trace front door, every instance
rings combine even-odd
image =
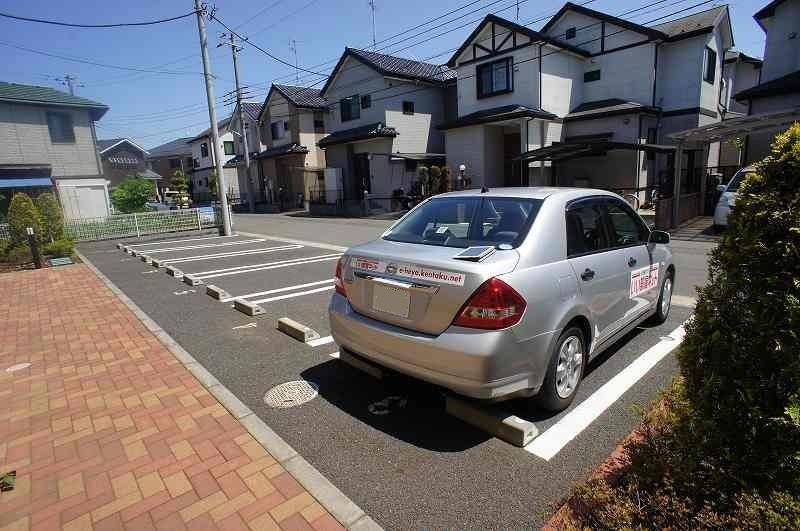
[[[509,133],[504,135],[504,186],[521,186],[524,184],[521,177],[520,168],[522,164],[518,161],[514,161],[514,158],[520,155],[521,143],[521,135],[518,133]]]
[[[604,210],[600,200],[588,199],[572,203],[566,211],[567,257],[577,279],[582,302],[587,308],[593,329],[594,345],[604,340],[616,331],[625,311],[625,301],[628,296],[627,270],[620,270],[617,257],[610,247]]]
[[[351,191],[355,199],[363,199],[364,192],[370,193],[371,189],[370,164],[368,154],[364,153],[354,154],[354,162],[353,166],[354,170],[354,178],[350,183],[354,187]]]

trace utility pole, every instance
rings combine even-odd
[[[368,2],[370,6],[372,19],[372,32],[373,48],[374,50],[376,46],[376,42],[375,19],[375,1],[373,0],[369,0],[369,2]]]
[[[290,48],[294,55],[295,63],[296,78],[296,82],[299,86],[300,81],[299,68],[297,49],[297,42],[294,38],[290,42]]]
[[[222,158],[220,153],[219,138],[219,133],[216,114],[213,81],[208,52],[207,37],[204,19],[205,7],[201,5],[200,0],[194,0],[197,19],[207,98],[209,117],[211,124],[211,130],[213,149],[217,174],[217,189],[222,211],[223,225],[223,233],[227,236],[232,235],[230,214],[228,206]]]
[[[82,87],[82,84],[75,84],[77,77],[69,74],[65,74],[63,78],[54,78],[54,80],[60,83],[68,88],[70,95],[75,95],[75,87],[77,86]]]
[[[248,196],[248,206],[251,213],[255,213],[255,197],[254,184],[251,176],[250,167],[250,159],[248,138],[244,120],[244,113],[242,105],[242,92],[240,87],[240,83],[238,61],[238,53],[241,49],[235,45],[235,35],[230,32],[230,43],[232,54],[235,78],[236,94],[236,105],[237,103],[241,137],[244,147],[244,155]]]

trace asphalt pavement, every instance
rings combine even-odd
[[[184,233],[150,242],[127,241],[138,249],[204,281],[192,287],[117,249],[114,241],[81,244],[78,249],[141,308],[283,438],[376,521],[388,529],[429,528],[467,529],[536,527],[542,524],[555,504],[626,436],[639,420],[634,406],[651,402],[677,372],[671,351],[680,341],[680,325],[689,317],[691,309],[674,305],[669,321],[655,328],[640,327],[621,339],[613,348],[592,361],[573,407],[557,415],[547,414],[523,399],[502,404],[502,410],[534,423],[541,434],[525,448],[517,448],[445,413],[441,390],[397,375],[381,382],[337,360],[338,347],[330,341],[326,312],[339,248],[377,237],[389,221],[296,218],[280,215],[236,215],[237,236],[223,239],[211,234]],[[676,245],[679,294],[693,295],[690,286],[703,280],[706,247]],[[304,404],[279,410],[265,405],[264,394],[278,384],[299,380],[311,382],[319,395]],[[252,317],[232,309],[232,300],[216,301],[204,293],[208,283],[221,287],[233,297],[243,297],[262,306],[264,314]],[[319,332],[320,341],[305,344],[276,330],[276,321],[286,316]],[[257,234],[281,238],[275,241]]]

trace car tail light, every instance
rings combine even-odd
[[[498,278],[493,277],[482,284],[472,295],[462,308],[453,324],[462,327],[496,330],[509,327],[520,321],[526,307],[526,303],[522,296],[510,286]]]
[[[343,265],[345,258],[341,257],[337,262],[334,284],[335,284],[335,292],[343,296],[348,297],[344,286],[343,279]]]

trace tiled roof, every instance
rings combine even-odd
[[[656,38],[663,38],[656,29],[645,26],[620,18],[576,4],[568,1],[539,31],[541,33],[547,32],[561,17],[566,11],[572,11],[583,15],[602,20],[623,28]]]
[[[657,112],[655,108],[638,103],[615,98],[602,100],[583,103],[575,108],[568,114],[564,116],[564,120],[571,120],[595,118],[605,116],[643,112]]]
[[[82,97],[76,96],[47,87],[0,82],[0,101],[57,106],[80,107],[90,109],[94,120],[98,119],[109,110],[108,106]]]
[[[211,128],[209,127],[197,135],[187,140],[187,143],[190,143],[203,137],[209,136],[211,133]],[[218,121],[217,125],[219,130],[220,130],[228,126],[229,122],[230,124],[231,116],[224,119],[219,121]],[[220,132],[220,136],[224,133]]]
[[[115,138],[111,139],[97,139],[97,146],[100,151],[102,151],[123,140],[125,138]]]
[[[257,120],[262,108],[262,104],[255,102],[242,102],[242,108],[245,113],[253,120]]]
[[[350,53],[375,67],[380,71],[401,77],[432,82],[444,82],[456,78],[456,72],[444,65],[440,65],[418,61],[410,59],[387,55],[371,51],[352,48],[346,48]]]
[[[697,33],[709,30],[714,27],[715,22],[722,12],[728,8],[724,5],[704,11],[696,13],[653,26],[652,28],[662,32],[670,38],[675,38],[683,35]]]
[[[734,97],[737,100],[743,100],[759,98],[777,95],[795,93],[800,93],[800,70],[787,75],[765,82],[737,93]]]
[[[526,117],[531,117],[547,119],[554,119],[558,116],[543,110],[525,106],[512,104],[483,110],[471,113],[445,123],[437,127],[440,129],[450,129],[467,126]]]
[[[386,126],[380,122],[373,123],[345,130],[337,131],[322,138],[317,144],[321,148],[339,144],[374,138],[384,137],[389,138],[397,136],[397,132],[395,128]]]
[[[280,92],[285,98],[298,107],[323,109],[327,107],[328,103],[326,99],[322,97],[320,89],[277,84],[273,84],[273,88]]]
[[[191,156],[191,148],[187,144],[191,139],[191,137],[182,137],[155,147],[149,150],[149,158],[173,157],[176,156]]]

